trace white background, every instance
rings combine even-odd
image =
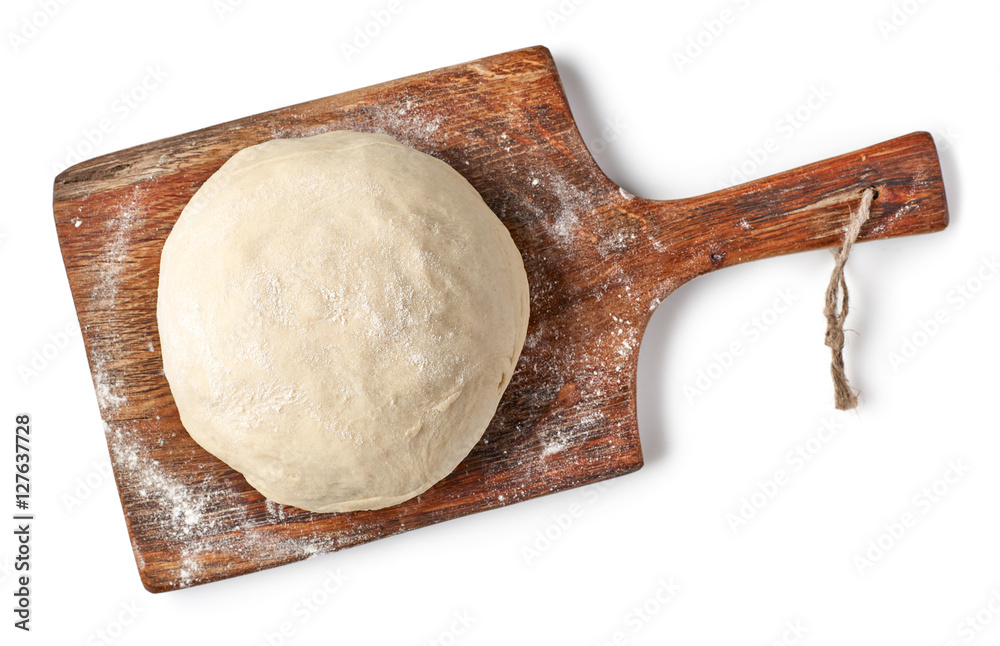
[[[2,643],[67,644],[384,644],[619,643],[986,644],[1000,641],[1000,439],[996,413],[1000,281],[983,262],[1000,250],[996,198],[1000,6],[993,2],[900,0],[652,2],[403,1],[391,20],[351,58],[342,49],[388,2],[186,0],[167,3],[5,1],[0,18],[4,143],[0,163],[1,428],[0,509],[13,514],[13,426],[17,411],[33,414],[33,631],[28,635],[12,628],[14,536],[8,519],[0,542]],[[657,311],[641,345],[639,411],[646,466],[604,488],[565,492],[245,577],[154,596],[140,586],[113,480],[103,476],[109,459],[81,338],[75,330],[36,375],[24,371],[76,319],[50,212],[54,168],[106,117],[114,126],[88,157],[279,107],[538,43],[552,50],[582,134],[607,174],[633,194],[654,198],[684,197],[718,189],[766,138],[777,137],[780,148],[749,174],[763,176],[919,130],[933,131],[940,147],[953,223],[944,233],[859,244],[847,265],[852,302],[846,358],[851,382],[863,392],[857,413],[834,413],[821,308],[833,257],[824,250],[729,268],[680,287]],[[729,518],[780,469],[789,478],[749,521],[734,530]],[[746,350],[692,402],[684,393],[734,340]],[[805,103],[816,86],[832,95],[789,135],[778,121]],[[127,113],[116,102],[158,68],[165,78]],[[800,470],[786,455],[811,441],[816,453]],[[779,290],[790,290],[795,300],[785,313],[768,313]],[[919,325],[944,309],[949,321],[924,337]],[[688,64],[677,64],[691,37],[707,45]],[[906,338],[921,344],[905,363],[892,365]],[[756,340],[743,331],[757,316],[772,322]],[[347,580],[331,595],[322,587],[337,570]],[[894,538],[886,532],[908,512],[914,521]],[[724,9],[732,19],[715,36],[708,30]],[[302,597],[318,600],[314,611],[303,612]],[[840,428],[833,438],[820,431],[824,423]],[[283,621],[295,632],[279,640]]]

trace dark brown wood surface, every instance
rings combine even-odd
[[[948,224],[947,206],[934,144],[929,134],[917,133],[796,170],[709,195],[674,201],[653,201],[628,195],[601,173],[578,133],[548,50],[536,46],[245,118],[107,155],[73,166],[55,178],[54,207],[58,234],[83,333],[127,525],[142,582],[152,592],[182,588],[268,568],[446,520],[632,472],[643,464],[636,418],[636,370],[641,335],[656,305],[687,280],[721,266],[838,244],[851,209],[869,185],[879,189],[872,216],[861,232],[861,240],[939,231]],[[265,501],[242,477],[195,444],[182,427],[162,369],[155,314],[159,253],[176,217],[200,185],[239,149],[274,138],[306,136],[335,129],[383,132],[451,164],[469,180],[508,227],[523,256],[529,277],[532,309],[527,341],[515,375],[485,436],[455,472],[417,499],[387,509],[341,514],[315,514]]]

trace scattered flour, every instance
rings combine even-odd
[[[124,490],[126,508],[130,510],[130,523],[134,535],[149,538],[157,542],[156,550],[171,550],[177,553],[177,587],[196,585],[207,580],[206,564],[237,558],[248,563],[270,564],[309,557],[336,549],[350,541],[350,535],[342,536],[309,535],[302,537],[277,535],[265,529],[293,517],[296,521],[309,520],[314,515],[270,502],[252,509],[243,504],[236,504],[242,492],[208,475],[201,477],[181,476],[176,468],[155,459],[152,437],[157,431],[148,421],[104,424],[109,447]],[[147,562],[139,544],[134,539],[132,544],[139,567],[144,568]]]
[[[109,229],[98,266],[100,277],[92,292],[91,297],[96,306],[110,312],[115,312],[121,282],[124,276],[130,243],[136,228],[145,214],[142,203],[141,184],[132,188],[131,197],[121,205],[116,218],[109,220]],[[92,356],[95,387],[98,403],[104,417],[128,405],[124,384],[109,367],[110,358],[106,351],[97,349]]]

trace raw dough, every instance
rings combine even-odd
[[[338,131],[300,139],[274,140],[239,151],[205,182],[182,213],[164,245],[161,259],[157,314],[164,369],[185,428],[200,445],[243,474],[252,486],[271,500],[319,513],[383,508],[413,498],[450,473],[481,438],[512,375],[525,338],[529,312],[528,285],[521,257],[506,229],[461,174],[443,162],[383,135]]]

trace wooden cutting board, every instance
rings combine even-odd
[[[58,235],[83,334],[127,526],[142,582],[152,592],[182,588],[269,568],[454,518],[629,473],[643,465],[636,418],[636,370],[641,335],[655,307],[679,285],[707,271],[761,258],[837,245],[851,210],[867,186],[879,191],[861,240],[938,231],[948,224],[946,201],[933,140],[925,133],[916,133],[837,158],[705,196],[673,201],[654,201],[632,196],[607,179],[592,159],[574,123],[553,60],[545,47],[532,47],[261,114],[106,155],[71,167],[55,179],[54,208]],[[531,319],[527,341],[513,380],[481,442],[455,472],[418,498],[385,510],[318,515],[266,501],[235,472],[195,444],[183,429],[162,368],[155,314],[160,249],[183,207],[205,180],[239,149],[271,139],[307,136],[335,129],[381,132],[448,162],[468,179],[507,226],[524,258],[531,290]]]

